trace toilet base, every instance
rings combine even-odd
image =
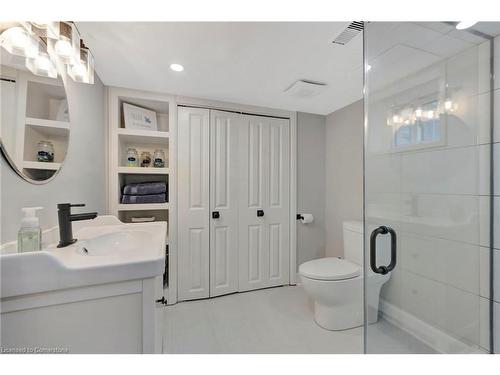
[[[314,303],[314,321],[322,328],[334,331],[346,330],[363,326],[364,316],[362,309],[357,309],[357,311],[353,311],[353,309],[349,307],[344,308],[324,306]],[[378,308],[369,308],[368,313],[368,324],[375,324],[378,320]]]

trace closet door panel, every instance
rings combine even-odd
[[[269,157],[268,161],[269,169],[269,200],[266,215],[266,223],[269,234],[269,275],[268,286],[281,285],[289,283],[289,248],[290,244],[289,237],[289,193],[289,167],[290,169],[289,160],[290,145],[289,136],[289,120],[277,119],[272,118],[268,120],[269,132]]]
[[[268,201],[269,169],[267,161],[269,152],[268,136],[269,128],[266,124],[266,118],[255,116],[242,116],[243,120],[240,135],[240,192],[241,196],[240,203],[240,231],[239,252],[240,256],[239,267],[239,290],[243,291],[266,287],[269,276],[269,232],[266,227],[266,202]],[[264,216],[258,216],[258,210],[264,211]]]
[[[185,300],[209,297],[209,214],[210,210],[209,199],[209,111],[205,109],[179,107],[178,112],[178,217],[179,221],[178,232],[178,297],[180,301]]]
[[[212,110],[210,122],[210,204],[211,208],[210,231],[210,295],[214,296],[236,292],[238,288],[238,187],[238,136],[240,117],[232,113]],[[219,216],[214,218],[214,213]]]

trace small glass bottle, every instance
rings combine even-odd
[[[164,168],[165,166],[165,153],[164,151],[160,149],[156,149],[153,156],[153,166],[156,168]]]
[[[151,153],[147,151],[143,151],[140,158],[141,160],[141,167],[150,167],[151,165]]]
[[[55,153],[53,144],[49,141],[43,140],[37,143],[37,161],[40,162],[53,162],[54,160],[54,155]]]
[[[136,149],[131,147],[127,149],[127,167],[138,167],[139,165],[139,158],[138,153]]]

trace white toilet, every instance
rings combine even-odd
[[[314,301],[314,318],[318,325],[329,330],[345,330],[363,325],[364,314],[363,309],[363,222],[343,222],[344,259],[336,258],[322,258],[306,262],[300,265],[299,270],[303,286],[306,292]],[[368,324],[375,323],[378,318],[378,311],[380,291],[383,284],[389,280],[390,274],[384,275],[376,274],[369,268],[368,277],[368,290],[367,294],[368,314]],[[388,255],[389,246],[388,242],[377,244],[380,262],[384,262]],[[379,236],[381,241],[388,241],[383,236]]]

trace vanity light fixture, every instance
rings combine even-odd
[[[13,55],[25,57],[25,65],[33,74],[46,77],[57,78],[58,74],[56,60],[56,56],[62,64],[67,64],[67,73],[76,82],[94,84],[94,60],[90,51],[84,44],[74,22],[68,22],[56,21],[54,22],[15,22],[13,26],[3,31],[0,35],[0,46]]]
[[[473,26],[478,22],[476,21],[461,21],[457,23],[456,28],[456,29],[461,30],[463,30],[469,28]]]
[[[172,63],[170,66],[170,69],[176,72],[180,72],[184,70],[184,67],[180,64],[176,63]]]

